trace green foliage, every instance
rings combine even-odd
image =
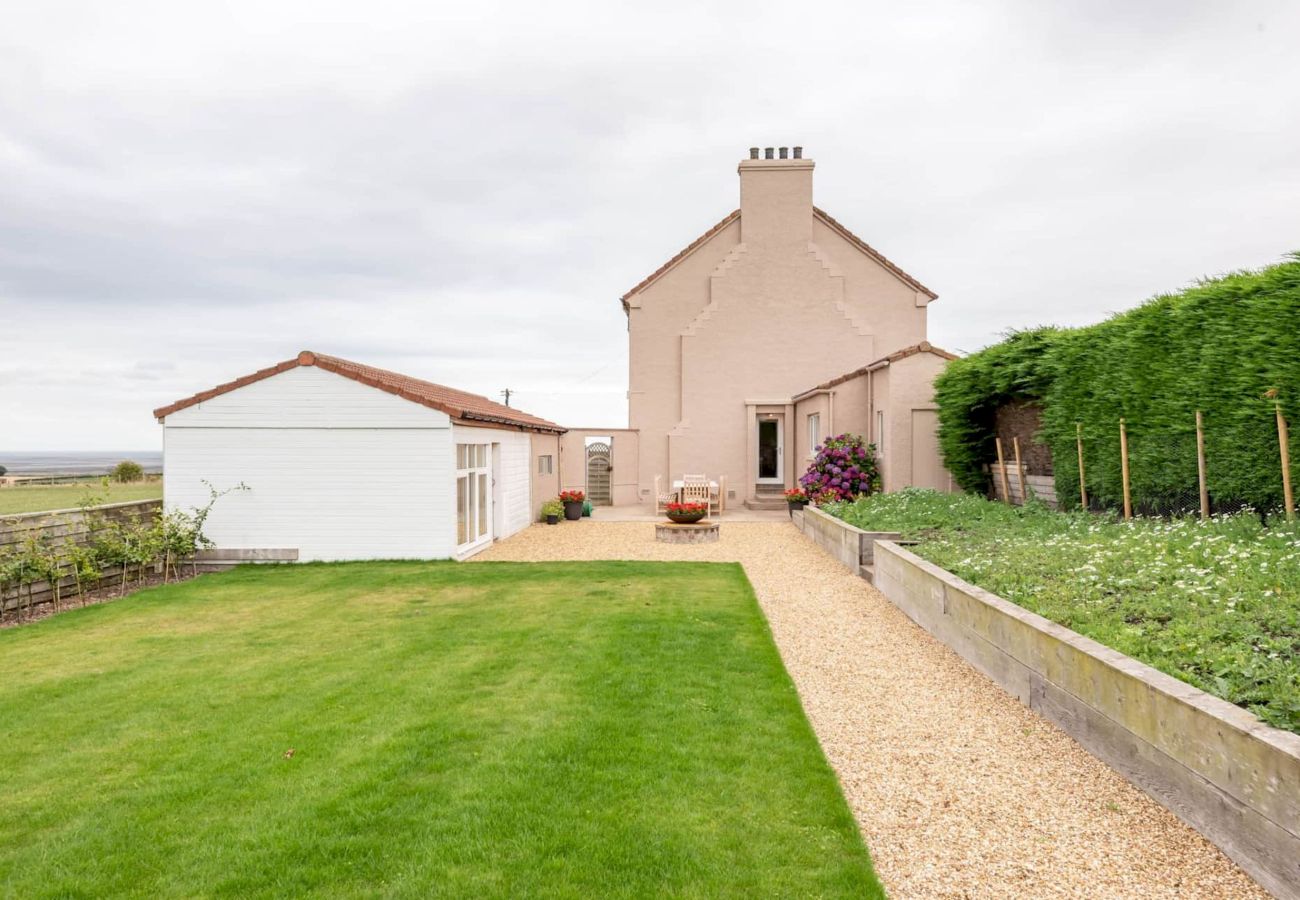
[[[1042,397],[1050,383],[1043,364],[1044,357],[1061,333],[1059,328],[1042,328],[1011,333],[1004,341],[969,356],[951,361],[935,382],[935,397],[939,410],[939,440],[946,467],[965,490],[982,493],[987,489],[989,479],[983,467],[996,457],[994,445],[996,410],[1008,401]]]
[[[233,491],[249,489],[242,482],[229,489],[219,491],[205,481],[210,493],[208,503],[189,512],[175,510],[149,518],[105,515],[99,508],[104,494],[88,492],[80,500],[88,531],[87,539],[83,544],[68,540],[54,547],[42,531],[31,529],[17,549],[0,557],[0,596],[17,587],[20,602],[18,616],[22,618],[21,591],[27,589],[26,613],[30,614],[33,584],[47,581],[54,589],[55,609],[60,607],[60,580],[70,575],[74,578],[78,596],[84,600],[84,589],[99,585],[104,569],[115,569],[126,592],[130,571],[134,570],[137,583],[143,580],[146,568],[161,563],[165,582],[172,573],[179,578],[178,562],[192,557],[198,549],[213,546],[202,530],[213,507],[220,498]],[[103,479],[102,488],[108,490],[108,479]]]
[[[983,588],[1221,698],[1244,707],[1275,726],[1300,733],[1300,523],[1277,523],[1267,528],[1251,513],[1215,517],[1208,520],[1139,518],[1129,523],[1084,512],[1055,513],[1037,504],[1025,509],[970,496],[914,490],[872,497],[829,510],[867,530],[894,530],[923,540],[915,549],[924,558]]]
[[[541,517],[545,518],[549,516],[562,516],[564,513],[564,506],[557,498],[544,502],[541,508]]]
[[[1217,505],[1248,504],[1264,510],[1280,505],[1281,478],[1273,402],[1264,393],[1277,388],[1284,413],[1291,422],[1300,422],[1300,355],[1295,348],[1300,329],[1300,253],[1288,261],[1256,272],[1242,272],[1201,282],[1179,293],[1156,297],[1135,309],[1086,328],[1025,332],[954,363],[936,382],[941,444],[949,469],[965,489],[980,491],[987,485],[981,466],[993,460],[993,412],[1005,400],[1036,398],[1043,400],[1043,440],[1052,450],[1058,496],[1066,505],[1077,504],[1076,422],[1082,426],[1088,492],[1093,502],[1116,507],[1122,500],[1118,422],[1125,417],[1129,436],[1132,494],[1138,507],[1160,512],[1187,507],[1196,494],[1195,411],[1204,411],[1209,491]],[[1292,453],[1293,465],[1300,466],[1300,453]]]
[[[124,600],[1,632],[0,746],[6,748],[0,809],[0,867],[6,897],[551,897],[884,897],[852,814],[821,750],[740,566],[703,563],[561,563],[557,564],[389,562],[247,568],[142,592]]]
[[[141,481],[144,475],[142,467],[138,463],[129,460],[125,460],[118,463],[112,471],[111,476],[112,480],[121,483],[131,483]]]
[[[907,488],[900,491],[863,497],[852,502],[833,504],[821,507],[827,512],[865,530],[901,533],[906,539],[919,539],[940,531],[958,531],[996,525],[1013,525],[1030,516],[1052,515],[1046,506],[1031,503],[1028,507],[1011,506],[1004,503],[993,503],[972,494],[946,494],[927,489]]]
[[[880,483],[876,447],[857,435],[843,434],[828,438],[816,450],[816,456],[798,483],[815,502],[821,503],[842,501],[878,490]]]

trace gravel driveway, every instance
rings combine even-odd
[[[607,523],[585,520],[556,526],[534,526],[478,555],[475,560],[638,559],[740,561],[749,577],[807,713],[859,823],[880,874],[892,897],[1142,897],[1219,898],[1268,896],[1217,849],[1050,724],[982,676],[787,523],[724,523],[719,544],[683,547],[655,543],[651,523]]]

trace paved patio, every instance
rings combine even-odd
[[[720,543],[691,546],[657,544],[650,523],[655,518],[616,521],[613,508],[604,508],[591,520],[530,528],[480,554],[475,560],[635,559],[737,561],[743,565],[808,714],[867,841],[880,874],[892,897],[1041,897],[1224,898],[1268,896],[1218,850],[1051,725],[997,687],[904,616],[867,583],[846,571],[778,514],[745,512],[764,520],[724,517]]]

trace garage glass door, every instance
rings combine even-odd
[[[491,540],[491,482],[489,444],[456,444],[457,476],[456,482],[457,536],[458,551],[464,551]]]

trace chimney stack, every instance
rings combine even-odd
[[[749,158],[741,161],[738,168],[741,185],[741,239],[746,242],[803,244],[812,239],[812,188],[813,160],[803,159],[803,146],[794,146],[792,155],[790,147],[766,147],[760,160],[757,147],[750,148]]]

